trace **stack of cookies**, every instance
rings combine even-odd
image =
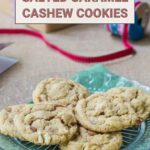
[[[92,95],[86,88],[79,84],[73,81],[60,78],[50,78],[39,83],[33,93],[33,100],[34,104],[26,104],[11,106],[7,107],[0,112],[0,130],[1,134],[2,134],[14,137],[40,145],[44,145],[59,144],[61,150],[120,150],[122,143],[122,137],[121,130],[125,128],[132,127],[139,125],[140,123],[148,118],[150,113],[150,95],[139,89],[135,88],[130,88],[124,87],[118,88],[114,88],[104,93],[97,93]]]

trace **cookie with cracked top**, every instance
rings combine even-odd
[[[108,133],[103,134],[90,131],[82,127],[80,127],[79,131],[79,135],[74,139],[65,144],[61,145],[60,144],[60,149],[63,150],[119,150],[121,148],[122,142],[122,134],[120,132]]]
[[[19,132],[18,131],[14,123],[14,118],[16,114],[19,114],[24,106],[25,105],[16,105],[14,106],[9,106],[0,111],[0,133],[6,135],[7,135],[18,138],[23,139],[23,138]]]
[[[90,130],[97,132],[105,133],[108,132],[120,131],[125,128],[136,126],[140,124],[140,123],[148,118],[150,113],[150,96],[143,91],[139,89],[133,88],[116,88],[104,93],[97,93],[92,95],[85,99],[79,101],[77,104],[75,109],[76,117],[80,124],[84,127]]]
[[[49,79],[41,81],[37,86],[35,90],[33,92],[33,99],[34,103],[39,103],[52,102],[56,104],[62,104],[65,106],[66,106],[70,105],[75,106],[77,102],[81,99],[88,97],[90,94],[90,93],[85,87],[80,84],[75,82],[75,81],[63,79],[64,78],[49,78]]]
[[[77,127],[76,119],[73,112],[70,109],[58,106],[51,104],[28,104],[30,105],[25,105],[20,114],[16,115],[14,119],[15,125],[17,128],[19,132],[23,137],[25,139],[30,142],[37,144],[44,145],[54,144],[58,144],[66,142],[72,138],[75,134],[76,133],[78,128]]]

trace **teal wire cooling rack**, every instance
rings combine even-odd
[[[74,75],[72,79],[80,83],[89,89],[91,92],[106,91],[111,88],[116,87],[126,86],[129,87],[136,87],[144,89],[146,92],[150,93],[150,87],[142,85],[136,81],[131,81],[124,77],[115,74],[109,71],[108,69],[101,65],[97,65],[93,67],[81,72]],[[143,122],[142,124],[135,128],[131,128],[125,129],[122,131],[123,137],[123,143],[121,149],[122,150],[150,150],[150,118]],[[60,150],[58,145],[54,145],[44,146],[35,145],[29,142],[21,141],[17,139],[6,137],[7,136],[0,135],[0,147],[5,150]]]
[[[144,122],[139,126],[135,128],[131,128],[125,129],[122,131],[123,137],[123,143],[121,149],[122,150],[131,150],[133,146],[137,144],[143,138],[145,133],[150,131],[150,119],[149,119],[145,122]],[[25,141],[21,141],[15,138],[11,140],[21,146],[24,150],[60,150],[58,145],[41,146],[33,144],[29,142]]]

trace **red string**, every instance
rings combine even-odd
[[[22,34],[32,36],[33,36],[41,40],[50,48],[56,51],[70,59],[78,62],[89,63],[102,62],[109,61],[123,57],[133,54],[134,54],[135,51],[134,51],[132,46],[128,43],[128,25],[126,25],[124,31],[123,39],[123,43],[125,47],[125,49],[121,51],[116,52],[114,53],[101,56],[91,57],[82,56],[71,53],[51,43],[40,33],[39,32],[27,29],[0,29],[0,34],[10,34],[8,35],[15,34],[13,35]]]
[[[47,46],[55,51],[59,52],[61,54],[70,59],[78,62],[89,63],[101,62],[110,61],[127,56],[135,53],[135,52],[131,44],[129,44],[128,39],[128,29],[129,25],[125,25],[124,28],[124,32],[122,38],[122,42],[125,48],[126,49],[117,52],[101,56],[90,57],[86,56],[82,56],[71,53],[51,43],[39,32],[27,29],[0,29],[0,34],[14,34],[14,35],[18,34],[22,34],[26,35],[33,36],[43,41]],[[136,2],[135,5],[136,8],[138,6],[142,3],[140,2]]]
[[[135,3],[135,7],[139,6],[141,3],[141,1],[139,1]]]

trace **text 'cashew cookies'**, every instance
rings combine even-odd
[[[67,109],[59,107],[56,107],[56,105],[51,104],[29,104],[31,105],[26,105],[22,110],[20,114],[16,115],[14,121],[16,126],[18,130],[24,138],[25,139],[30,142],[37,144],[45,145],[54,144],[58,144],[63,143],[71,139],[75,134],[77,130],[77,126],[75,117],[72,111],[72,110]]]
[[[19,132],[18,131],[14,123],[14,118],[16,114],[19,114],[24,106],[25,105],[17,105],[15,106],[9,106],[4,109],[0,111],[0,133],[5,134],[3,135],[7,135],[18,138],[23,139],[23,138]]]
[[[70,105],[76,105],[76,104],[80,98],[81,99],[88,97],[90,94],[90,92],[84,87],[78,83],[75,82],[71,80],[68,80],[60,78],[49,78],[49,79],[41,81],[37,86],[33,93],[33,99],[34,103],[49,102],[53,102],[57,104],[62,104],[65,106],[72,104]]]
[[[90,96],[86,99],[80,100],[77,104],[76,108],[75,109],[77,119],[80,123],[81,125],[90,130],[103,133],[107,132],[120,131],[124,128],[132,127],[138,125],[147,118],[149,117],[150,111],[150,96],[145,93],[141,90],[133,88],[115,88],[117,89],[112,89],[113,93],[109,91],[105,93],[98,93]],[[123,92],[117,92],[119,91],[117,90],[121,91]]]
[[[61,145],[60,148],[62,150],[119,150],[122,144],[122,137],[121,133],[117,133],[103,134],[97,133],[90,131],[89,131],[82,127],[80,127],[80,132],[79,136],[78,136],[73,140],[69,142],[64,145]]]

